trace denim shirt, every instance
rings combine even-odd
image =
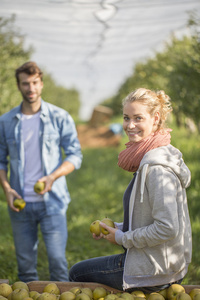
[[[75,169],[79,169],[81,165],[82,159],[81,147],[77,135],[75,124],[69,113],[62,109],[49,103],[45,102],[41,100],[40,126],[39,137],[40,150],[43,172],[44,176],[48,175],[57,169],[63,163],[63,149],[65,156],[64,161],[69,161],[74,165]],[[0,168],[8,172],[8,162],[10,166],[10,186],[14,189],[23,197],[24,191],[24,148],[21,130],[21,104],[0,117]],[[53,183],[51,191],[45,193],[44,197],[47,213],[50,214],[60,213],[65,214],[70,198],[65,176],[62,176]]]

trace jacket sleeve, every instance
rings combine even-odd
[[[179,218],[177,202],[177,179],[174,173],[170,171],[166,168],[161,166],[154,166],[149,168],[150,169],[147,175],[145,185],[144,204],[145,206],[145,201],[149,201],[151,211],[147,212],[152,214],[152,222],[147,226],[142,226],[132,231],[126,232],[122,237],[122,243],[125,248],[137,247],[135,248],[152,247],[164,243],[174,238],[178,235],[179,231]],[[143,213],[141,209],[141,214]],[[134,218],[134,212],[133,215]]]
[[[75,125],[75,124],[71,116],[68,113],[68,117],[64,120],[62,124],[61,137],[61,145],[64,150],[66,157],[63,161],[68,161],[72,163],[75,167],[75,169],[79,169],[81,167],[82,159],[82,155],[80,143],[77,135],[77,131]]]
[[[6,171],[7,173],[7,166],[8,162],[7,158],[8,152],[5,139],[4,130],[4,124],[0,119],[0,169],[2,169]]]

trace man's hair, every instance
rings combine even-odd
[[[42,72],[35,62],[32,62],[30,61],[23,64],[23,65],[16,69],[15,73],[16,81],[17,79],[17,84],[19,84],[19,74],[21,73],[25,73],[29,75],[33,75],[38,74],[38,75],[40,78],[42,82],[43,78],[43,74]]]

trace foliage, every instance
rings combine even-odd
[[[67,89],[59,85],[56,85],[51,75],[49,74],[44,74],[43,81],[44,79],[44,86],[42,96],[43,99],[48,102],[58,106],[64,109],[69,112],[72,116],[73,118],[77,118],[79,110],[80,105],[78,92],[74,89],[67,90]]]
[[[24,63],[24,61],[28,60],[32,52],[32,49],[24,50],[24,37],[19,33],[17,29],[14,25],[15,18],[13,15],[11,18],[7,19],[0,17],[0,67],[1,71],[0,76],[0,88],[1,92],[0,99],[1,104],[0,107],[0,114],[2,114],[14,107],[18,103],[20,102],[20,94],[18,93],[15,79],[14,75],[15,73],[15,69],[20,65]]]
[[[123,137],[120,146],[115,148],[87,149],[83,149],[83,163],[81,169],[74,172],[67,177],[68,184],[72,200],[69,206],[67,214],[68,222],[68,230],[69,236],[66,254],[67,255],[69,267],[78,261],[93,257],[120,253],[123,249],[119,246],[110,244],[104,240],[97,241],[93,239],[89,230],[90,223],[96,219],[102,219],[107,216],[116,221],[122,221],[123,213],[122,197],[127,186],[132,177],[132,174],[124,171],[117,166],[117,158],[120,151],[124,148],[127,138]],[[199,242],[200,226],[200,220],[199,216],[200,204],[199,200],[200,180],[199,164],[200,158],[200,135],[188,133],[184,128],[176,128],[176,126],[171,124],[173,129],[172,134],[172,144],[180,149],[183,154],[183,158],[190,169],[192,174],[192,180],[191,185],[187,191],[189,208],[191,219],[193,235],[193,260],[189,268],[189,271],[183,282],[185,284],[199,284],[200,264]],[[13,242],[10,222],[7,210],[5,197],[1,188],[0,191],[1,230],[0,241],[0,278],[9,278],[11,283],[17,280],[17,267]],[[49,280],[48,269],[48,265],[44,243],[39,233],[39,250],[38,268],[40,280]]]
[[[185,35],[181,40],[172,35],[170,42],[166,43],[163,51],[155,54],[155,57],[147,59],[146,61],[137,63],[133,71],[133,75],[126,79],[124,83],[120,88],[117,94],[113,98],[109,99],[105,102],[106,105],[111,106],[115,113],[116,114],[121,114],[121,105],[122,99],[126,96],[133,90],[140,87],[144,87],[156,90],[163,90],[171,97],[175,116],[178,124],[183,123],[182,117],[186,116],[192,119],[200,130],[200,124],[199,120],[200,110],[200,90],[199,86],[200,78],[200,33],[197,29],[200,24],[196,15],[192,13],[188,23],[190,30],[190,36]]]
[[[19,33],[19,29],[14,25],[15,19],[14,14],[11,18],[7,19],[0,17],[0,67],[1,71],[0,76],[0,88],[1,92],[0,99],[0,115],[8,111],[17,105],[21,102],[21,95],[18,90],[16,83],[15,76],[15,70],[21,65],[27,61],[29,61],[34,48],[30,47],[26,50],[24,50],[24,36]],[[54,104],[61,107],[69,112],[74,118],[78,116],[79,108],[80,105],[79,100],[79,95],[77,91],[73,89],[69,90],[55,83],[54,79],[46,72],[44,72],[44,88],[42,96],[46,101]]]

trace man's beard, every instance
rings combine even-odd
[[[35,103],[36,102],[41,98],[41,94],[34,94],[34,96],[33,97],[29,97],[29,95],[22,93],[23,99],[25,101],[31,104],[31,103]]]

